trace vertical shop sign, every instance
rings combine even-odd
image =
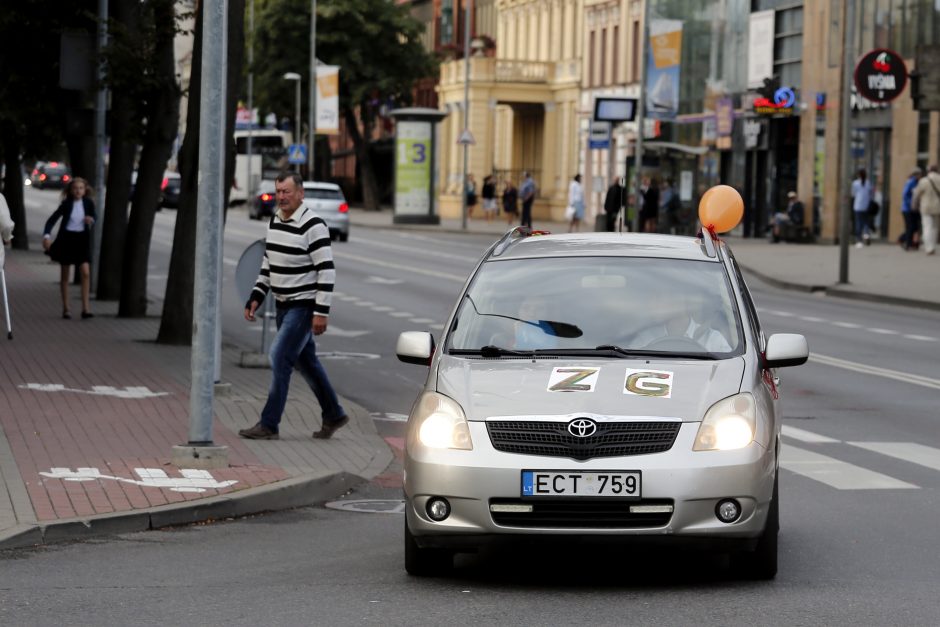
[[[679,81],[681,62],[682,33],[683,23],[679,20],[669,20],[657,19],[650,21],[649,49],[646,80],[646,107],[648,117],[660,119],[672,119],[679,113]]]
[[[751,13],[749,20],[747,72],[747,86],[751,89],[759,87],[763,84],[763,80],[773,76],[773,59],[775,35],[775,10],[770,10]]]
[[[423,121],[410,121],[400,120],[396,126],[396,163],[395,208],[396,215],[426,215],[430,213],[431,157],[431,145],[432,123]]]

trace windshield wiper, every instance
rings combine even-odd
[[[457,355],[474,355],[479,354],[484,357],[496,357],[507,356],[530,357],[535,355],[536,351],[522,351],[491,345],[487,345],[477,349],[451,349],[448,354]]]
[[[662,357],[688,359],[709,360],[714,360],[718,358],[714,354],[707,352],[701,353],[662,351],[639,349],[627,349],[611,344],[606,344],[595,347],[594,351],[609,351],[625,357]]]
[[[471,304],[476,314],[480,316],[496,317],[510,320],[539,328],[548,335],[566,338],[577,338],[583,335],[582,329],[573,324],[565,322],[550,320],[527,320],[512,316],[501,314],[480,312],[471,296],[467,293],[465,297]]]

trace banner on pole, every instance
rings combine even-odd
[[[649,48],[646,82],[646,108],[648,117],[660,119],[672,119],[678,114],[679,104],[679,80],[681,61],[682,32],[683,24],[680,20],[657,19],[650,22]]]
[[[316,118],[317,134],[335,135],[339,133],[339,110],[338,101],[339,85],[338,76],[339,66],[317,65],[317,93]]]

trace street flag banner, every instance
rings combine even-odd
[[[683,22],[679,20],[655,19],[650,22],[650,29],[646,79],[646,110],[649,117],[657,119],[673,119],[678,114],[679,104],[679,81],[681,62],[681,51]]]
[[[317,93],[316,118],[317,134],[335,135],[339,133],[339,112],[338,99],[339,85],[338,76],[339,66],[317,65]]]

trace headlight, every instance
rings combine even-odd
[[[468,424],[462,409],[455,401],[438,393],[426,392],[421,398],[414,409],[412,417],[418,430],[418,440],[425,446],[431,448],[472,450],[472,443]]]
[[[748,445],[754,438],[756,419],[755,401],[750,393],[742,393],[722,400],[716,403],[707,411],[698,431],[693,447],[693,451],[728,450],[739,449]]]

